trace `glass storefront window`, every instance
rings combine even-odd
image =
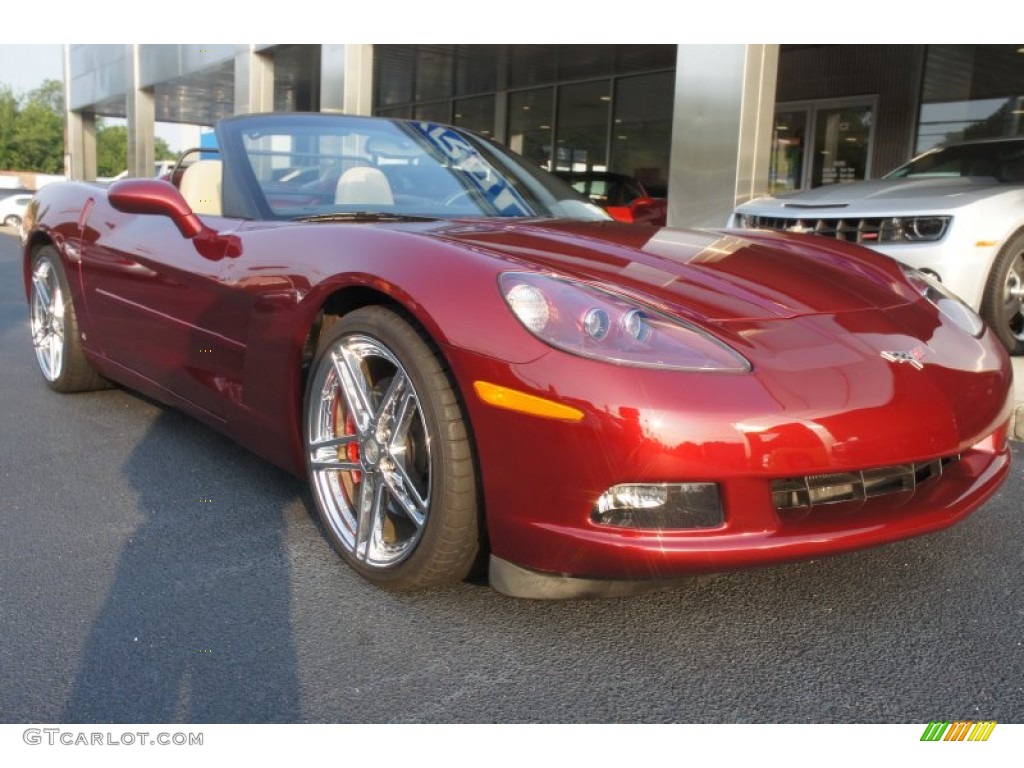
[[[872,125],[876,107],[873,100],[866,102],[859,99],[782,104],[776,110],[769,170],[769,194],[776,194],[825,185],[868,179],[871,173]]]
[[[606,171],[608,166],[607,143],[611,97],[611,80],[565,85],[560,88],[557,119],[555,171]]]
[[[430,122],[451,123],[451,102],[446,100],[437,102],[420,104],[415,105],[413,109],[413,118]]]
[[[871,107],[855,106],[816,110],[812,187],[867,179],[868,156],[872,114]]]
[[[414,70],[415,82],[415,101],[450,98],[453,92],[454,59],[451,50],[451,46],[426,46],[416,49],[416,65]]]
[[[1024,56],[1019,45],[929,45],[927,52],[915,155],[940,144],[968,139],[991,138],[1024,135]]]
[[[675,76],[672,71],[653,74],[621,78],[616,82],[611,142],[611,170],[637,179],[654,197],[665,197],[667,193],[667,175],[669,163]]]
[[[551,170],[550,160],[553,142],[553,110],[554,88],[547,87],[526,91],[513,92],[509,95],[508,112],[508,147],[542,167]]]
[[[797,190],[802,188],[808,112],[804,110],[784,110],[776,113],[773,134],[769,173],[769,194],[773,195]]]
[[[669,160],[677,46],[671,45],[374,45],[375,73],[374,114],[401,116],[452,124],[499,137],[506,145],[545,169],[564,171],[610,171],[634,176],[658,196],[664,196]],[[507,114],[505,125],[494,124],[502,113]]]
[[[465,96],[490,92],[497,89],[497,70],[500,46],[494,45],[456,45],[457,52],[454,96]]]
[[[386,45],[374,46],[375,73],[374,77],[375,105],[380,108],[401,104],[407,104],[413,100],[412,75],[412,50],[411,46]]]
[[[454,107],[453,124],[489,136],[493,134],[495,99],[493,95],[456,100]]]

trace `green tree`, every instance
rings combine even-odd
[[[55,174],[63,172],[64,158],[64,121],[62,115],[54,113],[43,104],[30,101],[19,112],[15,117],[12,140],[11,163],[12,167],[23,170]]]
[[[10,87],[5,85],[0,88],[0,169],[14,169],[11,154],[13,143],[14,126],[19,107],[18,100],[13,93]]]
[[[96,135],[97,175],[101,177],[115,176],[125,170],[127,166],[127,128],[123,125],[106,125],[98,121]],[[170,148],[164,139],[157,137],[154,144],[154,160],[174,159],[177,155]]]
[[[19,102],[7,86],[0,89],[0,166],[10,169],[62,174],[64,162],[64,109],[63,84],[57,80],[46,80]]]
[[[127,131],[124,125],[108,125],[98,124],[96,132],[96,145],[97,175],[101,177],[111,177],[119,174],[127,168]]]
[[[64,111],[64,85],[61,80],[47,79],[37,88],[29,92],[27,99],[29,103],[39,104],[55,114],[63,117]]]
[[[173,151],[164,139],[160,137],[156,137],[154,150],[155,154],[155,160],[172,160],[177,158],[178,154],[177,152]]]

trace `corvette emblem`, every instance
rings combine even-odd
[[[896,363],[905,363],[909,364],[916,369],[920,371],[924,367],[921,361],[924,355],[924,349],[921,347],[917,347],[909,351],[882,351],[881,356],[886,360]]]

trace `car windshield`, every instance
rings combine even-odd
[[[983,142],[955,145],[933,149],[921,155],[886,175],[885,178],[956,177],[990,177],[1006,183],[1024,183],[1024,140]]]
[[[242,166],[236,182],[250,191],[250,199],[262,218],[323,220],[328,219],[378,220],[384,217],[550,217],[606,220],[607,215],[558,179],[486,139],[447,126],[423,122],[318,114],[284,114],[233,118],[222,123],[217,132],[226,160]]]

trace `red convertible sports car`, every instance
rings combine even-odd
[[[280,114],[233,117],[217,126],[218,150],[187,166],[177,187],[159,179],[127,179],[106,187],[76,182],[47,186],[34,198],[24,223],[24,276],[34,350],[45,382],[60,393],[87,390],[114,380],[189,413],[309,481],[325,531],[344,559],[368,580],[389,588],[412,588],[458,581],[486,565],[494,588],[515,596],[555,597],[622,594],[697,573],[758,566],[847,551],[935,531],[962,520],[995,492],[1007,474],[1011,376],[1007,354],[974,312],[924,275],[859,246],[784,233],[673,230],[622,225],[551,176],[481,137],[437,124],[323,114]]]

